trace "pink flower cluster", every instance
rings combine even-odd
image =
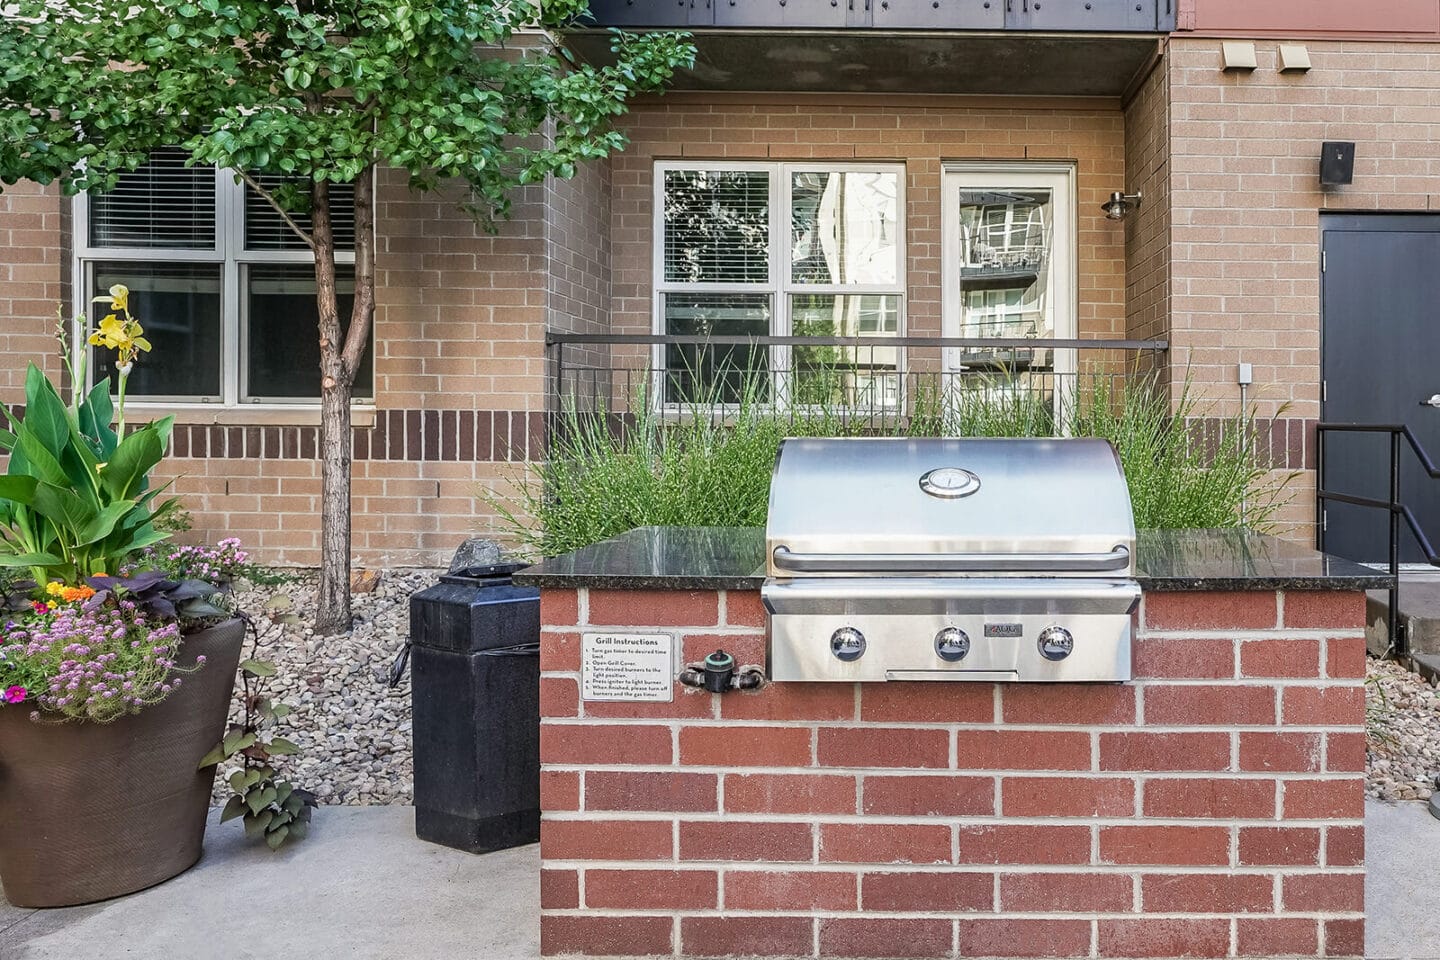
[[[24,665],[40,679],[31,689],[16,684],[5,689],[4,702],[15,704],[32,697],[41,710],[81,719],[109,721],[161,699],[182,683],[174,674],[181,637],[178,623],[150,622],[135,603],[124,600],[89,611],[64,605],[44,618],[9,624],[0,647],[0,664]]]
[[[179,579],[194,579],[220,584],[227,583],[238,578],[250,562],[249,554],[241,548],[241,541],[237,538],[226,538],[219,541],[213,547],[189,545],[170,548],[160,561],[159,566]]]

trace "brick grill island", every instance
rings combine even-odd
[[[722,646],[742,665],[766,662],[766,614],[759,601],[764,540],[761,530],[644,528],[533,568],[516,579],[542,586],[542,948],[545,955],[841,957],[1193,957],[1358,956],[1363,954],[1364,591],[1382,582],[1371,571],[1279,540],[1234,532],[1141,532],[1138,557],[1143,594],[1134,647],[1134,682],[1124,684],[774,683],[757,690],[712,694],[675,683],[672,703],[582,701],[580,681],[582,633],[671,634],[682,666]]]

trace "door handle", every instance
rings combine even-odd
[[[1437,393],[1429,398],[1420,402],[1420,405],[1425,406],[1429,406],[1435,408],[1440,408],[1440,393]]]

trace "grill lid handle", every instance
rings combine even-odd
[[[775,547],[772,556],[776,568],[803,573],[834,572],[911,572],[920,573],[943,572],[1073,572],[1112,571],[1129,569],[1130,552],[1126,546],[1118,545],[1109,553],[957,554],[817,554],[795,553],[783,545]]]

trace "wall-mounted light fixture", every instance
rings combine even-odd
[[[1138,209],[1141,205],[1144,193],[1138,191],[1134,194],[1126,194],[1118,191],[1112,193],[1110,199],[1100,206],[1107,218],[1113,220],[1122,220],[1131,212]]]

